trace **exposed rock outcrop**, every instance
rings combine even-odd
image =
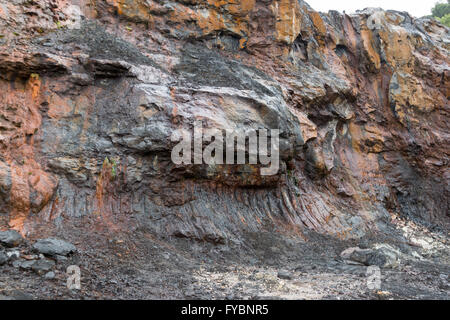
[[[93,0],[0,0],[0,227],[11,227],[26,233],[48,224],[62,227],[75,221],[89,228],[125,229],[137,221],[159,236],[174,236],[221,243],[238,239],[241,233],[268,230],[301,235],[304,228],[343,238],[357,238],[369,231],[383,231],[394,213],[446,228],[449,224],[449,96],[450,92],[449,29],[432,20],[412,18],[407,13],[366,9],[353,15],[343,15],[336,12],[317,13],[301,0],[189,1]],[[280,129],[281,166],[277,176],[262,176],[257,165],[175,165],[169,156],[176,141],[171,140],[171,133],[180,128],[191,130],[197,119],[206,127],[223,130]]]

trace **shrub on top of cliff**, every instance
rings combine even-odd
[[[449,14],[450,14],[450,0],[447,0],[447,3],[436,3],[432,10],[432,13],[433,17],[440,18],[441,18]]]
[[[436,3],[436,4],[432,10],[432,16],[437,20],[448,27],[450,27],[450,0],[447,0],[447,3]]]
[[[435,18],[444,25],[448,27],[450,27],[450,14],[448,14],[446,15],[441,18]]]

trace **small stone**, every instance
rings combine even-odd
[[[7,247],[16,247],[20,245],[24,240],[20,233],[14,230],[9,230],[5,231],[0,231],[0,244],[1,244]]]
[[[52,271],[49,272],[44,275],[44,277],[45,279],[50,280],[54,279],[55,277],[55,273]]]
[[[15,300],[33,300],[33,296],[25,292],[18,290],[14,290],[8,295],[11,297]]]
[[[55,257],[57,262],[64,262],[68,260],[69,259],[65,256],[60,255],[56,255]]]
[[[54,238],[50,238],[48,239],[43,239],[39,240],[33,245],[33,249],[38,252],[45,255],[50,256],[55,256],[57,255],[66,256],[72,253],[76,252],[76,247],[72,244],[66,241]]]
[[[6,253],[10,261],[12,261],[16,260],[20,258],[20,251],[16,250],[12,251],[10,251]]]
[[[26,260],[36,260],[40,257],[37,255],[23,255],[22,257]]]
[[[283,270],[278,272],[278,278],[286,280],[292,280],[293,278],[293,277],[292,273]]]
[[[45,259],[39,259],[41,260],[34,261],[32,264],[31,269],[38,274],[42,275],[43,274],[49,271],[53,268],[55,267],[55,263],[53,260]]]
[[[0,266],[3,265],[8,262],[9,259],[6,253],[2,252],[0,252]]]
[[[28,261],[20,259],[13,262],[13,266],[17,268],[19,268],[23,270],[30,270],[35,261]]]

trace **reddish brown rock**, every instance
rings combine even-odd
[[[133,218],[139,219],[156,234],[177,236],[221,243],[244,232],[256,232],[267,229],[299,235],[306,228],[344,238],[360,237],[367,232],[384,232],[392,215],[400,215],[448,228],[449,173],[448,169],[449,55],[449,29],[431,20],[414,18],[405,13],[367,9],[351,15],[317,13],[302,1],[280,0],[218,1],[142,1],[138,0],[56,1],[35,1],[22,5],[21,1],[0,1],[0,222],[26,232],[43,223],[67,223],[73,219],[83,219],[111,230],[124,230]],[[205,128],[232,129],[264,128],[281,130],[281,166],[277,176],[261,177],[258,166],[198,166],[176,165],[169,159],[172,146],[171,133],[180,128],[191,129],[195,120],[201,120]]]

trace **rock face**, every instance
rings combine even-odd
[[[353,15],[343,15],[336,12],[316,13],[302,0],[190,1],[140,0],[0,0],[0,229],[11,227],[26,233],[46,225],[62,227],[75,223],[93,229],[122,230],[137,222],[155,234],[222,243],[238,238],[241,233],[267,230],[301,235],[305,228],[343,238],[357,238],[369,231],[384,231],[392,213],[443,227],[449,226],[449,102],[450,88],[449,29],[432,20],[412,18],[407,13],[366,9]],[[175,165],[171,160],[171,151],[176,143],[170,136],[176,129],[192,130],[195,121],[201,121],[204,127],[223,130],[280,129],[281,168],[275,176],[262,176],[257,165]]]

